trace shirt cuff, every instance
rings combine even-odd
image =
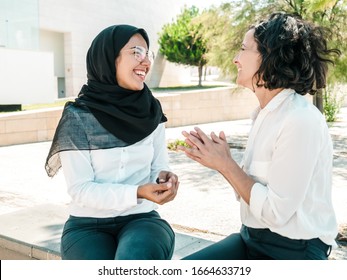
[[[261,219],[263,206],[268,195],[268,188],[265,186],[259,183],[255,183],[252,188],[251,192],[250,201],[250,209],[252,213],[257,219]]]
[[[137,185],[127,185],[126,188],[127,190],[125,194],[124,195],[124,206],[128,209],[136,206],[138,203],[137,191],[139,186]]]

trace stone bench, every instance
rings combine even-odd
[[[0,215],[0,260],[28,260],[32,259],[45,260],[60,260],[60,240],[63,227],[68,216],[67,207],[65,206],[49,204],[45,204]],[[176,232],[176,241],[173,259],[179,259],[187,255],[213,243],[212,241],[207,240]]]

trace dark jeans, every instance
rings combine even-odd
[[[326,260],[330,253],[331,246],[327,245],[317,238],[308,240],[296,240],[288,238],[272,232],[268,229],[257,229],[249,228],[243,225],[239,233],[232,234],[224,239],[214,244],[186,257],[183,259],[190,260],[266,260],[264,259],[273,260]]]
[[[174,242],[175,238],[174,233],[170,226],[165,220],[161,219],[159,215],[155,210],[151,212],[112,218],[96,218],[78,217],[70,216],[65,224],[62,236],[61,247],[61,255],[63,260],[108,260],[112,259],[125,260],[142,260],[146,259],[159,260],[164,260],[171,259],[174,249]]]

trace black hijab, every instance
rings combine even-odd
[[[155,99],[145,83],[142,91],[135,91],[122,88],[117,84],[116,75],[115,61],[120,51],[133,35],[137,33],[141,34],[149,48],[149,40],[146,31],[129,25],[115,25],[107,28],[100,33],[93,41],[87,53],[87,72],[88,84],[83,86],[75,103],[86,105],[102,126],[117,137],[130,144],[136,143],[146,137],[153,132],[159,123],[167,120],[162,111],[159,101]]]
[[[143,139],[152,133],[161,122],[167,121],[162,111],[160,103],[152,94],[146,83],[141,91],[136,91],[125,89],[119,86],[116,80],[116,70],[115,61],[120,51],[133,35],[139,33],[145,40],[149,48],[149,41],[148,36],[144,29],[140,29],[129,25],[113,25],[100,32],[93,41],[88,51],[86,60],[87,68],[87,84],[83,85],[78,96],[75,101],[66,104],[60,121],[56,130],[46,162],[46,172],[52,178],[61,166],[59,155],[60,151],[103,149],[131,145]]]

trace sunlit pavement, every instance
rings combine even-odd
[[[239,205],[231,188],[222,176],[216,172],[199,165],[188,158],[181,152],[170,151],[169,155],[172,170],[179,176],[180,184],[179,192],[175,200],[165,205],[159,207],[159,212],[173,227],[176,231],[189,234],[209,240],[216,241],[233,232],[238,231],[240,226]],[[52,179],[46,175],[44,167],[45,159],[51,143],[47,142],[0,147],[0,215],[31,207],[49,203],[61,205],[66,205],[69,201],[62,172]],[[330,125],[330,130],[334,144],[333,200],[336,211],[338,223],[347,226],[347,108],[342,108],[338,121]],[[197,125],[208,133],[212,131],[218,132],[222,130],[226,133],[234,158],[239,162],[242,156],[250,126],[250,120],[238,120],[225,122]],[[172,141],[179,138],[183,139],[181,132],[185,130],[191,130],[194,126],[167,128],[167,140]]]

